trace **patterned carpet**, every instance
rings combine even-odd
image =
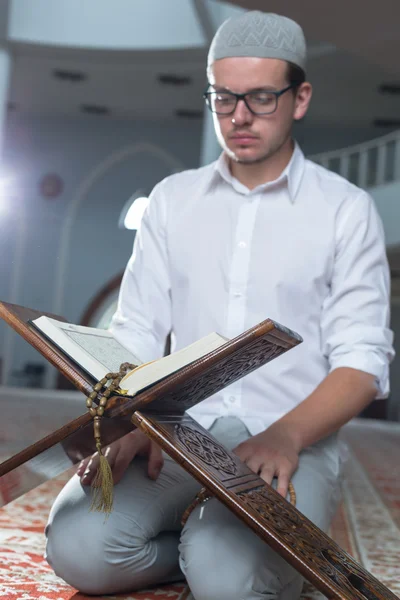
[[[332,525],[331,536],[398,596],[400,591],[400,424],[358,420],[346,426],[342,434],[350,449],[343,491],[343,501]],[[2,507],[0,511],[0,600],[93,600],[97,598],[82,595],[55,576],[43,558],[44,542],[43,531],[50,505],[68,477],[66,473],[54,480],[43,483],[34,490]],[[108,596],[108,600],[115,598],[122,600],[194,600],[186,585],[182,583],[132,594]],[[302,600],[319,600],[324,597],[307,585],[302,594]],[[8,489],[2,489],[3,500],[12,493],[14,483],[10,474]]]

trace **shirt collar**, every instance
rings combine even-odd
[[[291,202],[294,203],[297,195],[304,171],[305,159],[304,155],[297,142],[294,142],[294,150],[290,161],[282,173],[276,180],[257,186],[252,192],[260,192],[276,186],[283,183],[287,186]],[[214,164],[214,168],[210,183],[216,183],[218,179],[222,178],[236,190],[241,193],[248,194],[249,192],[248,188],[242,184],[235,178],[231,175],[226,154],[222,152],[219,158]]]

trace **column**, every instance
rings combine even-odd
[[[8,223],[8,227],[15,227],[15,248],[9,248],[9,251],[13,258],[13,270],[10,283],[10,288],[8,297],[1,299],[16,303],[17,299],[17,294],[21,279],[22,262],[25,239],[25,214],[19,214],[18,218],[14,218],[12,224]],[[3,162],[2,157],[5,139],[5,135],[9,86],[11,67],[11,57],[9,49],[4,46],[0,40],[0,183],[2,170],[1,166]],[[2,384],[7,385],[12,364],[13,349],[15,334],[11,328],[2,324],[0,333],[2,334],[2,347],[0,353],[2,357]],[[0,39],[3,37],[0,31]]]
[[[222,150],[219,144],[215,133],[212,114],[208,107],[204,107],[204,114],[203,131],[201,143],[200,162],[200,166],[204,166],[216,160],[219,156]]]
[[[9,86],[11,67],[11,57],[9,49],[1,45],[0,46],[0,157],[2,152],[4,141],[6,121],[8,97],[9,91]]]

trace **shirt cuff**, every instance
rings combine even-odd
[[[330,361],[330,372],[341,367],[346,367],[351,368],[371,374],[375,377],[375,383],[377,390],[377,394],[375,399],[386,399],[390,393],[389,370],[388,361],[383,359],[377,354],[372,352],[367,353],[357,352],[359,353],[353,352],[336,356],[333,360]]]

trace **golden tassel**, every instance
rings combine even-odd
[[[93,495],[90,510],[97,512],[104,512],[108,517],[112,510],[113,504],[113,477],[111,468],[109,463],[102,451],[100,433],[100,416],[94,416],[94,434],[96,442],[96,447],[99,457],[99,464],[97,472],[92,482],[92,493]]]
[[[126,391],[119,389],[119,384],[128,371],[136,368],[136,365],[128,363],[122,363],[118,373],[107,373],[98,383],[94,385],[93,390],[85,401],[90,414],[93,418],[94,426],[94,436],[99,459],[99,464],[97,472],[91,484],[93,496],[90,511],[102,512],[109,516],[113,507],[113,477],[111,468],[108,461],[102,451],[100,424],[101,417],[104,413],[110,395],[115,392],[124,395]],[[110,380],[112,381],[100,398],[99,404],[96,408],[92,405],[98,395]]]

